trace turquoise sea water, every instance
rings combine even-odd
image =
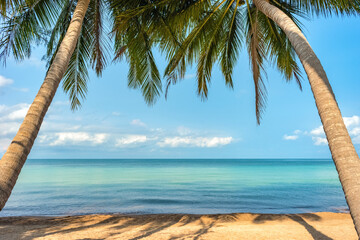
[[[198,214],[246,212],[269,213],[293,213],[323,211],[337,212],[347,210],[346,204],[333,162],[329,159],[146,159],[29,159],[25,165],[12,194],[5,208],[0,212],[0,216],[35,215],[67,215],[101,213],[129,213],[136,214],[159,213],[191,213]]]

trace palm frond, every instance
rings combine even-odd
[[[232,75],[234,66],[237,60],[238,54],[241,47],[242,30],[241,21],[241,17],[242,19],[241,13],[238,8],[239,8],[241,4],[240,0],[237,0],[234,8],[230,8],[231,14],[230,13],[231,18],[227,22],[226,26],[223,28],[228,30],[228,33],[224,39],[224,45],[223,50],[221,53],[221,61],[220,59],[221,70],[224,76],[225,80],[225,84],[231,88],[233,88],[233,82]]]
[[[221,42],[218,40],[223,39],[224,34],[225,36],[228,30],[224,28],[226,16],[229,16],[229,10],[234,2],[234,0],[231,0],[226,2],[219,11],[217,11],[212,20],[214,21],[214,26],[208,31],[206,35],[204,44],[202,44],[199,57],[197,73],[198,87],[197,93],[203,98],[207,98],[208,93],[208,89],[207,85],[210,81],[211,77],[211,73],[213,65],[217,60],[221,49]]]
[[[288,82],[294,78],[300,89],[302,89],[301,82],[301,75],[300,68],[297,63],[295,50],[286,35],[281,28],[277,26],[275,22],[259,11],[258,16],[258,27],[261,28],[261,33],[262,31],[264,36],[262,40],[265,47],[266,54],[268,58],[278,69],[283,75]]]
[[[128,86],[135,89],[140,89],[144,98],[146,103],[150,105],[154,104],[162,91],[162,86],[160,74],[156,65],[152,50],[154,42],[148,34],[147,27],[147,19],[142,17],[137,17],[127,20],[127,28],[120,28],[114,27],[115,31],[115,53],[116,57],[120,57],[124,54],[129,64],[128,81]]]
[[[75,49],[73,54],[71,58],[67,69],[63,78],[63,89],[65,93],[69,94],[69,98],[72,110],[76,110],[80,108],[82,100],[86,99],[87,87],[87,83],[89,79],[87,67],[91,57],[91,47],[93,39],[91,32],[91,28],[90,21],[84,21],[80,35]],[[85,16],[85,18],[89,16]]]
[[[259,21],[258,23],[259,12],[254,5],[249,5],[246,16],[247,16],[247,21],[246,35],[248,43],[248,52],[250,59],[250,65],[252,70],[255,92],[255,103],[256,115],[257,123],[260,124],[261,118],[265,107],[266,99],[267,94],[265,85],[263,79],[263,75],[265,74],[263,66],[264,59],[266,58],[266,50],[262,40],[265,39],[261,28],[259,28]]]
[[[139,26],[140,31],[138,35],[139,40],[140,44],[136,45],[131,43],[127,44],[129,51],[129,56],[135,51],[139,51],[137,57],[136,62],[132,57],[133,61],[129,64],[135,64],[137,69],[137,81],[141,82],[141,88],[143,96],[146,102],[150,105],[154,104],[156,100],[162,91],[162,86],[160,74],[156,65],[152,52],[151,48],[152,44],[147,34],[143,28]],[[133,42],[136,43],[136,41]]]
[[[92,33],[93,37],[93,44],[91,48],[92,49],[91,58],[91,64],[97,75],[100,76],[107,63],[107,59],[109,55],[110,41],[109,37],[104,32],[108,32],[106,28],[103,23],[105,13],[107,9],[103,0],[92,0],[90,3],[88,11],[89,11],[89,19]]]
[[[68,0],[64,2],[64,3],[61,10],[56,22],[52,30],[49,38],[47,44],[47,50],[45,56],[43,58],[48,60],[47,64],[48,68],[52,63],[58,50],[63,39],[70,24],[73,11],[75,10],[76,4],[75,0]]]
[[[44,39],[44,30],[50,27],[59,10],[59,0],[32,0],[28,1],[14,2],[16,3],[12,10],[9,10],[9,16],[1,23],[0,30],[0,59],[5,65],[6,59],[11,53],[16,60],[21,60],[30,56],[33,43]]]
[[[200,54],[202,44],[206,41],[206,34],[216,26],[216,22],[214,20],[215,16],[219,14],[217,10],[221,8],[226,1],[227,0],[222,0],[224,1],[217,2],[212,6],[202,19],[199,20],[197,25],[192,29],[186,38],[182,43],[181,47],[178,48],[171,58],[165,70],[165,75],[167,78],[168,86],[170,82],[176,83],[178,79],[183,77],[186,70],[186,64],[190,64],[196,59],[198,54]]]

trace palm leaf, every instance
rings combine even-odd
[[[266,99],[266,88],[263,79],[263,74],[265,74],[263,66],[264,59],[266,58],[265,51],[265,47],[263,43],[264,36],[261,28],[259,28],[259,24],[258,20],[259,16],[259,12],[253,4],[247,8],[247,14],[244,16],[247,16],[247,24],[246,33],[248,44],[248,52],[250,59],[250,65],[252,70],[255,92],[255,107],[257,123],[260,124],[261,118],[265,107]]]
[[[25,58],[30,56],[33,43],[44,39],[44,29],[49,28],[52,24],[59,10],[59,0],[30,0],[32,1],[16,2],[12,10],[9,10],[9,16],[1,23],[0,30],[1,31],[0,38],[0,61],[1,59],[5,65],[6,59],[11,53],[16,60],[22,60]]]
[[[242,16],[238,9],[240,5],[240,0],[237,0],[234,8],[230,8],[231,14],[230,13],[231,18],[227,21],[227,25],[223,29],[228,29],[228,33],[224,39],[223,38],[224,43],[223,52],[222,50],[220,63],[222,72],[224,76],[226,85],[233,89],[233,82],[232,75],[234,66],[237,60],[238,54],[241,47],[241,33],[242,35],[241,29],[242,29],[240,25]]]
[[[200,53],[202,44],[206,41],[206,36],[207,32],[213,28],[217,24],[214,20],[215,16],[218,14],[217,10],[227,1],[225,0],[220,2],[216,2],[206,14],[190,32],[182,44],[176,51],[169,61],[169,62],[165,70],[165,75],[167,78],[168,87],[171,82],[176,83],[178,78],[182,78],[186,70],[185,66],[188,63],[192,64],[192,63],[196,58],[199,51]],[[199,72],[198,74],[198,79],[201,79],[201,72],[199,77]]]
[[[76,6],[76,4],[75,0],[66,0],[63,5],[59,15],[51,33],[47,44],[47,50],[46,54],[44,58],[48,59],[48,64],[47,62],[48,67],[51,65],[59,48],[62,41],[70,24],[72,14]]]
[[[104,32],[108,32],[106,28],[103,23],[103,17],[104,13],[107,9],[106,3],[102,0],[92,0],[90,3],[88,11],[89,11],[89,16],[91,31],[93,38],[93,43],[91,49],[92,49],[91,56],[91,64],[97,75],[100,76],[107,63],[107,59],[109,55],[109,44],[110,40],[108,36]]]
[[[217,60],[219,53],[221,49],[221,43],[218,39],[222,39],[222,36],[226,35],[228,30],[224,28],[225,18],[228,14],[229,10],[234,2],[234,0],[226,2],[219,11],[217,11],[213,18],[215,25],[210,31],[207,31],[207,34],[201,49],[198,64],[197,76],[198,82],[198,94],[203,98],[207,98],[208,90],[207,83],[209,83],[211,78],[211,73],[214,62]]]
[[[86,99],[87,87],[87,83],[89,79],[87,67],[91,57],[91,46],[93,39],[91,32],[91,28],[90,21],[84,21],[78,41],[75,49],[73,54],[71,58],[67,69],[63,78],[63,89],[65,93],[69,94],[69,98],[71,105],[71,110],[76,110],[80,108],[82,100]],[[89,16],[88,12],[84,19]]]

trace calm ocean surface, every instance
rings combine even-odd
[[[339,212],[347,209],[346,204],[333,162],[328,159],[239,159],[150,159],[132,160],[120,159],[31,159],[25,164],[13,193],[4,209],[0,212],[0,216],[37,215],[69,215],[99,213],[129,213],[136,214],[159,213],[191,213],[198,214],[246,212],[263,213],[295,213],[321,211]]]

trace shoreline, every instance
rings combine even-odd
[[[251,239],[261,240],[270,239],[295,239],[303,240],[307,239],[344,240],[358,239],[349,213],[317,212],[315,213],[289,214],[268,214],[246,213],[222,214],[148,214],[144,215],[108,214],[99,214],[64,216],[57,217],[39,216],[0,217],[0,239],[83,239],[129,239],[133,240],[142,239],[152,239],[156,240],[169,239]]]

